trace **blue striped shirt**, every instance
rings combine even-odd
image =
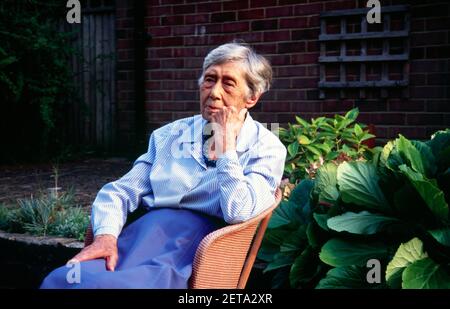
[[[281,180],[287,150],[277,137],[260,123],[253,120],[248,112],[237,140],[236,150],[227,151],[217,159],[216,166],[206,166],[202,150],[202,134],[206,121],[199,115],[175,121],[156,130],[151,134],[148,151],[136,160],[131,170],[121,178],[105,185],[98,193],[93,205],[91,218],[94,235],[105,234],[119,235],[125,223],[128,212],[133,212],[140,205],[148,208],[157,207],[168,207],[190,209],[221,218],[231,224],[247,220],[255,216],[273,204],[275,191]]]

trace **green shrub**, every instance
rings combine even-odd
[[[272,217],[258,257],[268,262],[266,271],[275,271],[273,286],[332,288],[450,288],[450,236],[449,213],[450,189],[450,130],[436,132],[428,142],[411,141],[402,136],[388,143],[370,160],[365,160],[325,164],[318,169],[314,180],[304,180],[293,190],[288,200],[283,201]],[[381,264],[381,283],[369,283],[366,278],[368,270],[367,261],[376,258]]]
[[[69,59],[75,52],[70,41],[73,34],[60,31],[58,23],[64,20],[66,12],[66,0],[2,0],[0,4],[0,90],[2,96],[2,115],[6,115],[0,124],[1,137],[4,147],[9,146],[9,151],[0,152],[0,161],[14,161],[25,158],[29,161],[31,156],[43,159],[51,157],[64,146],[65,132],[62,128],[68,108],[68,104],[77,100],[74,89],[71,67]]]
[[[73,193],[70,191],[56,197],[47,195],[43,195],[37,198],[22,199],[18,200],[18,208],[5,210],[5,207],[0,208],[0,228],[8,231],[21,233],[26,232],[35,235],[44,236],[49,235],[74,238],[79,240],[83,240],[85,231],[89,223],[89,217],[75,202]]]
[[[344,116],[336,115],[332,118],[320,117],[316,119],[312,119],[308,122],[296,116],[297,124],[289,124],[289,129],[280,128],[279,136],[281,140],[287,148],[288,152],[285,167],[285,174],[293,184],[307,177],[314,178],[315,170],[325,162],[336,161],[341,161],[349,159],[355,160],[370,155],[369,147],[364,142],[374,137],[366,128],[367,125],[354,123],[360,111],[356,108],[346,113]]]

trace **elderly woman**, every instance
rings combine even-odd
[[[256,105],[261,95],[269,89],[272,76],[272,70],[267,60],[247,46],[235,42],[218,46],[204,58],[203,71],[199,80],[201,115],[178,120],[159,128],[151,134],[148,151],[137,159],[129,172],[118,180],[105,185],[99,192],[93,204],[91,219],[95,238],[93,243],[85,248],[70,261],[79,264],[79,280],[68,280],[71,268],[61,267],[49,274],[43,282],[41,288],[187,288],[196,249],[203,237],[218,227],[221,221],[231,224],[249,220],[273,204],[275,191],[281,180],[286,154],[286,150],[277,137],[250,116],[248,110]],[[139,207],[146,209],[146,214],[123,229],[128,215]]]

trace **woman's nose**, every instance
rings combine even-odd
[[[216,82],[212,87],[210,93],[210,98],[214,100],[220,98],[220,93],[221,89],[220,82]]]

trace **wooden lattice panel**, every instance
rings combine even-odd
[[[319,37],[320,47],[320,80],[318,85],[320,98],[325,98],[325,89],[340,89],[340,97],[345,97],[347,88],[359,89],[359,97],[363,99],[366,95],[366,88],[381,88],[381,97],[387,97],[387,88],[403,88],[403,96],[408,96],[409,70],[409,39],[410,25],[409,8],[405,5],[381,7],[382,29],[375,31],[368,31],[367,13],[369,8],[322,12],[320,16],[321,22],[321,33]],[[401,79],[391,79],[389,72],[389,63],[396,63],[401,65],[402,75]],[[330,65],[335,65],[339,67],[338,81],[327,81],[326,67]],[[377,67],[381,73],[378,80],[368,80],[366,70],[368,65]],[[350,81],[347,77],[347,71],[350,67],[356,65],[359,69],[359,79]],[[381,41],[381,52],[377,54],[368,54],[368,44]],[[400,40],[402,46],[402,53],[390,53],[392,40]],[[338,33],[327,33],[327,27],[330,20],[335,21],[338,20],[339,29]],[[400,16],[402,24],[400,29],[391,29],[391,17],[394,13],[396,17]],[[327,46],[330,43],[339,45],[338,55],[328,55]],[[348,55],[348,44],[359,43],[359,54]],[[358,31],[348,32],[349,20],[355,20],[359,21]]]

